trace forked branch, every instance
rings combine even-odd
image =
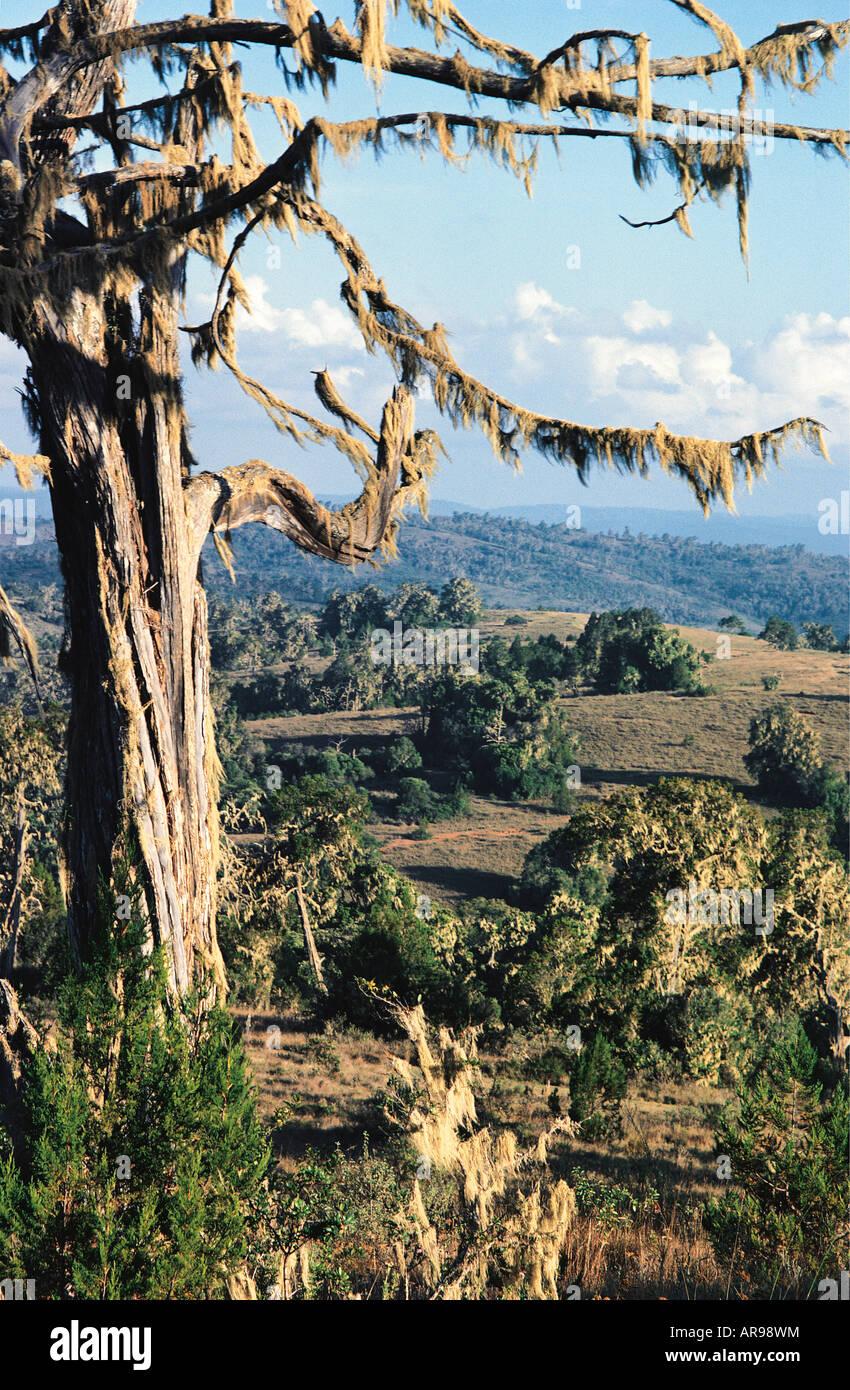
[[[324,507],[297,478],[258,459],[214,473],[201,473],[190,480],[184,489],[187,512],[198,550],[209,530],[225,533],[254,521],[278,530],[305,551],[340,564],[355,565],[372,558],[382,548],[392,547],[395,519],[407,502],[418,496],[416,463],[417,439],[414,433],[414,407],[412,395],[402,386],[396,387],[384,410],[376,461],[357,499],[336,512]]]

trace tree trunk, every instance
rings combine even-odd
[[[322,964],[311,925],[300,872],[296,876],[295,892],[304,936],[308,959],[311,970],[317,990],[323,995],[327,995],[328,991],[324,977]]]
[[[13,865],[10,892],[0,925],[0,978],[12,979],[14,968],[22,905],[23,883],[26,862],[27,832],[26,806],[22,788],[19,788],[13,846]]]
[[[109,893],[117,857],[131,858],[150,928],[150,944],[166,947],[172,991],[182,995],[195,983],[225,985],[215,932],[214,905],[218,855],[217,768],[210,701],[206,598],[199,578],[199,542],[188,523],[182,484],[188,472],[179,381],[175,292],[143,291],[135,332],[127,303],[104,288],[99,294],[76,287],[60,313],[52,300],[36,306],[37,333],[31,345],[32,374],[41,418],[42,449],[52,460],[51,495],[66,588],[69,646],[66,659],[72,686],[65,847],[71,941],[78,959],[85,957],[92,936],[98,891]]]

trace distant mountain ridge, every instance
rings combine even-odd
[[[449,576],[464,574],[478,584],[487,606],[526,609],[541,608],[582,611],[641,606],[654,607],[666,621],[709,626],[734,611],[758,628],[775,612],[800,625],[806,621],[831,623],[840,637],[848,631],[847,601],[850,564],[839,556],[817,555],[800,546],[785,547],[708,545],[686,537],[612,536],[487,514],[468,514],[457,517],[408,518],[399,534],[399,556],[376,569],[365,567],[353,573],[280,545],[280,538],[259,528],[246,528],[232,535],[238,583],[250,592],[274,588],[296,600],[322,602],[330,591],[373,583],[384,589],[406,582],[423,582],[439,589]],[[230,583],[210,545],[205,578],[213,589]]]
[[[788,546],[801,544],[815,553],[848,556],[850,538],[846,535],[824,535],[818,530],[816,506],[809,514],[739,516],[718,509],[706,520],[696,507],[688,510],[662,510],[649,507],[607,507],[585,506],[578,495],[581,529],[594,533],[622,534],[627,531],[634,535],[690,537],[705,544]],[[565,525],[569,503],[557,502],[485,508],[442,498],[431,498],[428,512],[433,518],[465,515],[488,515],[518,519],[534,524]],[[33,500],[38,521],[49,521],[51,516],[49,494],[41,488],[27,494],[10,486],[0,489],[0,504],[5,498],[25,496]],[[351,500],[352,494],[324,497],[327,505],[337,507]]]
[[[438,589],[453,575],[465,575],[478,584],[488,607],[529,609],[542,608],[579,612],[640,606],[654,607],[667,622],[710,626],[735,611],[757,630],[773,612],[801,626],[806,620],[831,624],[840,638],[848,632],[848,557],[816,554],[802,546],[704,544],[688,536],[602,533],[481,512],[460,515],[407,518],[400,532],[398,557],[375,568],[366,566],[355,572],[306,555],[265,527],[247,527],[233,533],[232,544],[239,588],[245,595],[276,589],[294,602],[321,603],[331,591],[373,583],[384,589],[406,582],[424,582]],[[58,558],[50,524],[40,522],[35,545],[16,547],[8,536],[0,538],[0,584],[22,597],[31,586],[59,580]],[[204,579],[211,590],[230,588],[230,581],[209,541],[204,553]]]
[[[586,506],[579,501],[581,529],[596,533],[663,535],[690,537],[705,544],[788,546],[801,544],[816,553],[846,555],[850,549],[850,538],[846,535],[823,535],[818,529],[816,511],[811,515],[747,516],[733,515],[720,511],[705,519],[697,508],[681,511],[646,508]],[[544,522],[554,525],[564,525],[567,518],[567,503],[551,503],[504,507],[480,508],[435,498],[428,508],[431,516],[448,516],[466,514],[486,514],[524,520],[534,524]]]

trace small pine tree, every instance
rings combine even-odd
[[[580,1123],[582,1136],[589,1139],[605,1137],[617,1132],[620,1126],[619,1104],[626,1091],[626,1073],[623,1065],[616,1056],[611,1045],[602,1033],[597,1032],[591,1043],[580,1051],[570,1074],[570,1118]]]
[[[61,992],[59,1033],[55,1049],[38,1051],[30,1065],[24,1089],[25,1133],[17,1158],[8,1151],[0,1166],[0,1265],[8,1277],[35,1278],[37,1298],[144,1298],[193,1299],[223,1296],[228,1276],[243,1262],[247,1248],[245,1209],[261,1188],[269,1160],[269,1149],[257,1117],[244,1059],[224,1011],[204,1012],[191,997],[177,1010],[169,999],[161,951],[144,955],[144,924],[134,910],[129,920],[109,924],[81,972],[68,978]]]
[[[841,1083],[828,1095],[818,1080],[819,1060],[798,1019],[794,1019],[769,1045],[754,1072],[739,1091],[735,1108],[723,1117],[716,1133],[717,1150],[731,1159],[732,1189],[721,1199],[708,1204],[706,1221],[717,1255],[727,1267],[730,1288],[737,1297],[814,1298],[819,1280],[836,1276],[847,1264],[849,1182],[847,1170],[847,1133],[850,1109],[846,1086]]]

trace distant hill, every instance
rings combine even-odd
[[[627,507],[594,507],[581,504],[581,528],[593,533],[602,533],[689,537],[707,544],[718,542],[732,546],[764,545],[770,547],[801,545],[817,553],[847,556],[850,546],[847,535],[822,535],[818,529],[815,515],[741,516],[718,510],[706,519],[697,508],[682,511]],[[564,525],[567,513],[566,503],[550,503],[490,508],[472,507],[435,498],[429,508],[431,515],[437,517],[465,514],[487,514],[524,520],[534,524],[543,522],[553,525]]]
[[[409,518],[400,535],[399,558],[374,569],[369,567],[353,572],[303,554],[277,534],[258,526],[238,530],[232,538],[239,588],[245,594],[276,589],[293,601],[320,603],[334,589],[374,583],[385,589],[416,580],[439,588],[450,576],[464,574],[477,583],[488,607],[577,611],[643,606],[655,607],[665,621],[709,626],[734,611],[757,627],[775,612],[799,625],[808,620],[831,624],[840,637],[848,631],[848,558],[815,554],[801,546],[704,544],[690,537],[598,533],[503,516],[471,513],[449,517]],[[0,584],[17,591],[59,579],[57,557],[50,524],[40,523],[35,545],[15,547],[8,537],[0,537]],[[231,585],[210,543],[204,553],[205,577],[212,590]]]
[[[718,542],[733,546],[761,545],[772,548],[800,545],[816,553],[848,556],[850,538],[846,535],[824,535],[818,530],[815,513],[774,515],[731,515],[720,507],[706,519],[696,506],[687,510],[667,510],[648,507],[607,507],[585,506],[579,494],[581,529],[594,533],[689,537],[707,544]],[[429,514],[435,518],[468,515],[490,515],[522,520],[535,524],[565,525],[568,505],[564,501],[486,508],[437,497],[429,499]],[[25,494],[13,486],[0,487],[0,504],[7,498],[28,497],[39,521],[51,521],[49,492],[42,487]],[[338,507],[351,499],[351,494],[324,497],[326,505]]]
[[[632,606],[652,606],[668,621],[710,625],[732,610],[758,626],[772,613],[779,613],[799,625],[808,620],[831,623],[840,637],[847,633],[848,560],[835,556],[816,555],[799,546],[790,547],[705,545],[690,538],[604,535],[496,516],[469,514],[454,517],[410,518],[400,534],[399,558],[378,568],[349,572],[301,554],[262,528],[247,528],[232,535],[239,584],[249,592],[275,588],[294,599],[320,603],[330,590],[372,583],[384,588],[418,580],[439,588],[448,577],[462,573],[478,584],[488,606],[585,611]],[[214,553],[206,564],[207,581],[215,588],[228,582]]]

